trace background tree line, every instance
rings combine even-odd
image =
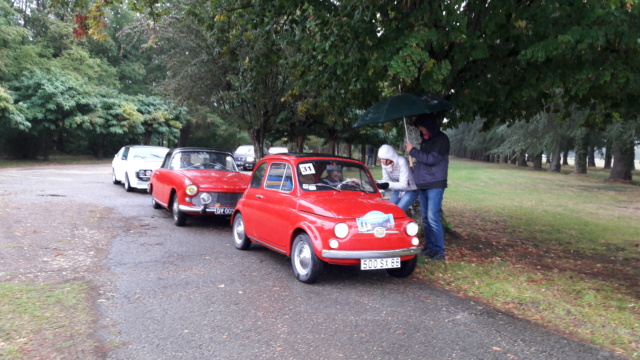
[[[585,170],[590,148],[606,149],[613,159],[611,178],[631,180],[634,146],[638,143],[639,43],[640,12],[636,3],[622,0],[589,1],[499,0],[473,2],[452,0],[355,1],[151,0],[92,2],[87,0],[10,2],[2,0],[0,30],[0,114],[5,152],[29,141],[43,150],[54,145],[57,150],[90,149],[97,156],[108,143],[145,142],[215,146],[230,150],[241,141],[252,141],[260,153],[265,143],[286,142],[301,152],[312,135],[324,139],[328,151],[336,151],[338,144],[345,144],[349,157],[354,146],[364,158],[364,145],[388,142],[400,146],[404,132],[399,121],[375,127],[352,128],[360,113],[381,98],[400,92],[435,93],[455,104],[445,126],[456,131],[452,139],[457,154],[529,154],[535,161],[544,153],[551,157],[552,169],[566,149],[574,148],[578,172]],[[154,99],[141,108],[141,99]]]

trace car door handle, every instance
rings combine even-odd
[[[262,195],[256,195],[257,198],[262,199],[265,197]]]

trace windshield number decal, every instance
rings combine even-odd
[[[299,165],[300,173],[303,175],[315,174],[315,170],[313,164],[301,164]]]

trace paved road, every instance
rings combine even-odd
[[[0,169],[0,193],[28,201],[36,194],[48,194],[48,201],[75,201],[81,206],[110,208],[113,237],[104,263],[106,272],[96,286],[100,287],[96,305],[102,316],[99,338],[117,347],[106,356],[109,360],[208,359],[543,359],[616,359],[612,354],[562,336],[438,288],[414,276],[404,279],[389,278],[384,271],[364,272],[351,268],[330,266],[317,284],[307,285],[294,279],[288,258],[255,245],[247,252],[237,251],[232,244],[229,223],[208,218],[189,218],[186,227],[174,227],[169,211],[152,209],[149,195],[142,192],[126,193],[123,188],[112,184],[109,164]],[[18,182],[21,188],[32,187],[33,193],[11,192]]]

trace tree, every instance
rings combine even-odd
[[[97,105],[96,99],[87,86],[70,76],[55,72],[47,73],[37,70],[24,74],[21,79],[12,84],[15,94],[15,100],[25,107],[24,118],[31,123],[30,132],[41,140],[41,149],[44,160],[48,161],[51,148],[54,142],[60,139],[66,129],[75,128],[87,120],[85,116],[93,111]]]

